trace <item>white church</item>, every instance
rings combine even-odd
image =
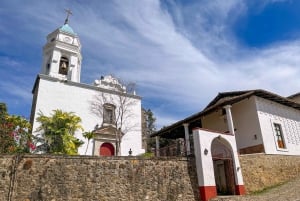
[[[137,96],[134,91],[130,93],[117,79],[110,75],[101,77],[92,84],[80,83],[82,58],[80,41],[78,36],[69,25],[67,16],[64,25],[55,30],[47,36],[47,41],[43,48],[43,59],[40,74],[38,74],[32,91],[33,95],[33,99],[31,113],[31,121],[34,133],[39,126],[39,124],[36,120],[40,111],[47,116],[51,115],[53,111],[59,109],[65,112],[73,112],[82,119],[81,124],[86,132],[95,131],[95,137],[88,145],[88,141],[82,136],[82,132],[77,130],[76,137],[85,142],[78,150],[80,155],[112,156],[117,155],[127,156],[128,154],[137,155],[144,153],[145,151],[142,147],[141,102],[141,97]],[[123,114],[123,120],[120,120],[118,114]]]

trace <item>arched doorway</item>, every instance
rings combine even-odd
[[[235,194],[235,182],[233,166],[233,161],[232,150],[230,144],[225,140],[220,137],[217,137],[212,141],[211,150],[214,169],[214,173],[216,185],[217,193],[219,195],[231,195]]]
[[[103,143],[100,148],[99,152],[100,156],[113,156],[115,151],[113,150],[115,150],[113,145],[110,143]]]

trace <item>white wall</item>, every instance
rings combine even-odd
[[[220,110],[212,112],[211,113],[206,115],[201,118],[202,128],[209,129],[209,130],[213,130],[217,131],[222,132],[228,131],[228,129],[226,121],[224,120],[224,116],[222,116],[222,111],[220,108]]]
[[[261,144],[263,144],[263,140],[259,123],[257,111],[255,101],[256,98],[257,97],[253,96],[248,99],[245,99],[232,105],[232,113],[234,126],[236,130],[235,132],[237,145],[238,149],[249,147]]]
[[[241,101],[232,105],[231,110],[235,131],[237,147],[239,149],[248,147],[258,145],[263,143],[260,129],[259,124],[257,112],[256,113],[255,96]],[[223,132],[229,131],[227,126],[226,115],[222,117],[222,112],[221,109],[217,111],[204,116],[201,120],[202,122],[202,127],[208,129]]]
[[[235,181],[235,185],[243,185],[242,171],[241,170],[237,152],[235,137],[231,135],[225,135],[220,133],[198,129],[193,130],[194,144],[194,148],[196,160],[196,164],[198,181],[199,186],[215,186],[215,179],[213,162],[212,158],[211,149],[212,141],[218,137],[227,142],[231,146],[234,165]],[[204,153],[205,149],[207,149],[207,154]]]
[[[257,100],[258,115],[261,127],[261,130],[263,134],[263,139],[265,147],[266,154],[279,154],[296,155],[300,155],[300,111],[268,100],[258,97]],[[281,149],[276,146],[277,145],[273,125],[273,123],[280,123],[282,127],[282,130],[286,146],[286,149]]]
[[[96,94],[102,92],[96,91],[94,87],[84,87],[84,84],[76,84],[68,82],[59,81],[55,79],[45,78],[45,76],[41,76],[38,88],[38,95],[36,101],[36,105],[34,113],[34,119],[38,118],[37,117],[37,113],[40,111],[44,113],[44,115],[50,115],[54,109],[60,109],[66,112],[73,112],[77,115],[82,118],[82,125],[85,131],[92,131],[97,123],[100,127],[102,123],[102,118],[92,113],[90,108],[91,102]],[[141,100],[137,97],[135,97],[136,103],[131,109],[133,116],[131,123],[135,126],[128,132],[124,135],[121,145],[121,155],[127,155],[130,148],[132,149],[134,155],[144,153],[144,150],[142,149],[141,128]],[[83,138],[81,132],[77,132],[75,136],[86,142],[85,144],[79,148],[79,153],[84,155],[87,143],[87,140]],[[92,153],[93,144],[91,141],[89,147],[87,154],[91,155]],[[37,122],[34,121],[33,126],[33,132],[39,126]]]

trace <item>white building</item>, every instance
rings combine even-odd
[[[200,195],[203,200],[207,200],[217,195],[217,193],[237,194],[241,194],[245,193],[243,182],[242,173],[238,159],[238,154],[262,153],[269,154],[294,155],[300,155],[300,112],[299,93],[286,98],[264,90],[249,90],[247,91],[240,91],[220,93],[210,102],[204,110],[163,129],[152,135],[164,138],[185,138],[187,155],[195,153]],[[190,141],[194,141],[191,145],[195,148],[193,153],[190,149]]]
[[[119,155],[128,155],[130,148],[134,156],[145,152],[142,148],[141,121],[141,98],[134,93],[128,93],[125,87],[115,78],[109,75],[96,80],[93,85],[80,83],[81,67],[82,60],[81,51],[81,44],[78,36],[69,25],[67,16],[65,24],[54,31],[47,36],[47,41],[43,49],[43,60],[41,72],[37,77],[32,91],[33,95],[33,99],[31,115],[31,121],[33,125],[33,132],[40,126],[36,121],[39,111],[48,116],[52,114],[53,110],[59,109],[65,112],[73,112],[82,119],[81,123],[85,131],[92,131],[96,128],[96,137],[88,148],[87,155],[117,155],[116,151],[118,139],[116,133],[122,136]],[[87,141],[82,135],[82,131],[76,133],[76,137],[84,141],[86,143],[78,149],[80,154],[85,154],[87,146]],[[124,110],[125,106],[126,111],[123,113],[124,117],[122,123],[118,119],[119,110]],[[120,106],[121,101],[126,103],[124,107]],[[98,107],[99,111],[95,111]],[[115,122],[118,122],[116,126]]]
[[[232,120],[234,128],[234,133],[236,138],[237,148],[240,154],[257,153],[295,155],[300,155],[300,104],[291,99],[280,96],[264,90],[251,90],[249,91],[244,91],[221,93],[205,108],[201,115],[202,128],[224,132],[230,132],[227,126],[228,120],[225,109],[221,109],[226,105],[230,105],[230,111],[232,115]]]

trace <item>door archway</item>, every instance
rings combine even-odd
[[[233,165],[233,158],[232,149],[229,143],[225,140],[219,137],[213,140],[211,146],[212,159],[213,161],[215,179],[217,192],[218,195],[231,195],[235,194],[235,179]]]
[[[114,152],[115,152],[114,146],[110,143],[104,143],[100,146],[99,155],[102,156],[114,156]]]

